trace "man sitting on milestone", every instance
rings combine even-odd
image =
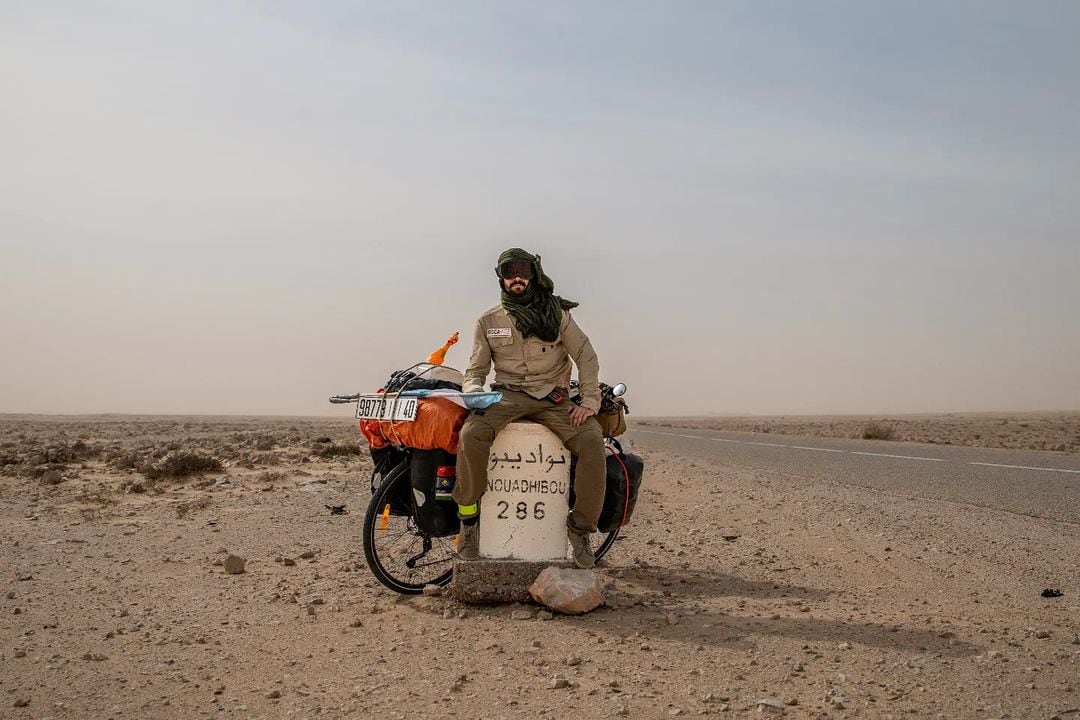
[[[472,410],[460,433],[453,498],[458,505],[462,524],[457,555],[464,561],[479,558],[479,501],[487,486],[487,472],[491,446],[497,434],[510,423],[520,419],[532,419],[551,429],[577,458],[574,506],[567,517],[568,535],[576,567],[590,568],[596,563],[587,536],[596,531],[604,497],[606,471],[602,431],[595,415],[600,406],[599,363],[591,343],[568,312],[578,304],[554,295],[554,283],[542,270],[540,256],[515,248],[500,255],[497,270],[502,302],[482,315],[477,323],[472,354],[464,379],[464,392],[480,392],[493,362],[496,376],[491,389],[502,391],[502,401],[484,410]],[[568,389],[572,370],[571,360],[577,365],[582,399],[581,406],[570,402]]]

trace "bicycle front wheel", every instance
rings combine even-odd
[[[371,571],[378,581],[391,590],[406,595],[420,594],[426,584],[445,585],[451,580],[454,543],[454,537],[434,538],[420,530],[411,511],[404,512],[399,499],[411,493],[408,461],[399,464],[389,472],[370,500],[363,522],[363,542],[365,558]]]

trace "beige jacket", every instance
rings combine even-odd
[[[463,391],[479,393],[493,363],[495,371],[495,384],[510,386],[523,391],[536,398],[543,398],[556,387],[568,387],[572,371],[571,360],[577,366],[583,405],[597,412],[600,406],[599,373],[599,362],[589,340],[567,310],[563,312],[559,337],[552,343],[547,343],[535,337],[523,338],[509,313],[500,305],[485,312],[477,322],[471,358],[464,376]]]

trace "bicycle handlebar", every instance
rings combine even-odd
[[[355,402],[359,399],[360,395],[359,393],[348,395],[334,395],[329,398],[329,402],[332,404],[345,404]]]

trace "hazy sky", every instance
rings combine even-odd
[[[422,359],[454,329],[469,336],[478,314],[497,302],[494,258],[510,245],[540,252],[559,292],[582,303],[575,315],[600,354],[603,379],[627,382],[638,414],[894,412],[1080,408],[1080,3],[1072,2],[452,2],[0,2],[0,412],[324,413],[329,393],[376,389],[391,370]],[[467,338],[447,359],[461,368],[467,363]]]

